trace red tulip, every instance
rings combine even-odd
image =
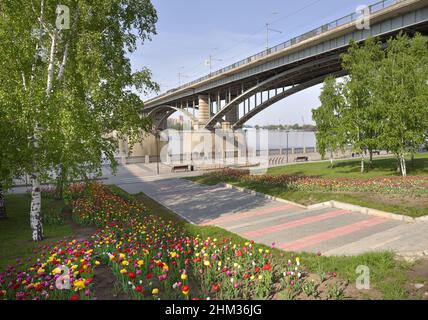
[[[270,271],[271,269],[271,267],[269,263],[267,263],[261,268],[265,271]]]
[[[77,294],[73,294],[70,299],[70,300],[74,301],[79,300],[79,296]]]
[[[220,290],[220,284],[214,284],[213,283],[212,288],[214,292],[219,292]]]

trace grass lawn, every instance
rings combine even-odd
[[[310,272],[320,274],[330,272],[336,272],[339,277],[354,284],[358,275],[355,272],[356,267],[360,265],[367,265],[370,269],[372,288],[385,299],[404,299],[409,297],[409,294],[405,287],[408,282],[408,273],[411,267],[410,263],[396,260],[393,253],[388,252],[370,253],[349,257],[334,257],[318,256],[314,254],[301,252],[297,254]],[[232,239],[235,242],[246,242],[248,240],[221,228],[213,226],[198,226],[188,223],[178,216],[152,199],[141,193],[135,196],[137,200],[142,201],[147,208],[151,213],[179,223],[185,228],[190,235],[199,235],[204,238],[209,237],[222,239],[224,237]],[[285,252],[274,248],[273,252],[276,258],[285,261],[294,254],[293,253]],[[373,298],[373,292],[367,293],[367,298]],[[113,189],[118,190],[122,194],[124,191],[113,185]],[[267,248],[263,244],[258,246]]]
[[[340,161],[335,161],[332,169],[330,166],[330,161],[299,164],[290,165],[272,168],[268,169],[268,174],[277,175],[285,174],[292,175],[317,176],[327,178],[347,177],[348,178],[370,178],[380,176],[392,176],[397,175],[396,168],[396,159],[393,157],[385,157],[381,158],[374,158],[373,164],[373,168],[368,168],[368,163],[366,163],[366,172],[363,174],[360,173],[360,159]],[[407,175],[428,175],[428,153],[416,154],[413,165],[410,160],[407,163]]]
[[[280,186],[266,185],[248,182],[247,183],[232,180],[224,181],[217,177],[209,175],[210,176],[203,176],[186,178],[192,181],[209,185],[214,185],[223,182],[246,188],[302,204],[307,205],[333,200],[339,201],[385,211],[415,217],[423,216],[428,214],[428,199],[425,197],[398,196],[387,194],[340,192],[313,192],[288,190]],[[288,174],[286,175],[317,176],[327,178],[347,177],[352,178],[370,178],[380,176],[387,176],[398,175],[393,169],[395,164],[395,158],[379,158],[374,160],[374,168],[363,174],[359,172],[360,161],[356,160],[335,161],[334,167],[330,168],[330,162],[322,162],[298,164],[272,168],[268,169],[268,174],[275,175]],[[416,154],[413,166],[408,162],[408,175],[428,175],[428,153]]]
[[[14,194],[12,195],[6,195],[6,205],[8,218],[0,221],[0,270],[3,270],[5,266],[16,263],[16,259],[20,258],[24,259],[33,255],[33,251],[40,245],[32,241],[31,236],[30,220],[29,216],[30,204],[30,194]],[[72,234],[72,227],[68,224],[56,225],[51,225],[44,223],[45,240],[39,244],[42,245],[52,243]],[[42,198],[42,210],[51,204],[54,200]]]

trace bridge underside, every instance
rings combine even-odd
[[[226,71],[224,76],[201,87],[190,88],[183,93],[172,94],[171,98],[159,98],[159,105],[151,101],[143,111],[146,115],[154,116],[156,126],[159,128],[163,127],[167,118],[176,111],[181,111],[190,118],[195,126],[211,129],[220,126],[228,128],[237,129],[254,116],[280,100],[307,88],[323,82],[326,77],[330,75],[337,77],[347,75],[342,69],[340,55],[346,51],[349,45],[349,40],[362,41],[372,35],[385,42],[392,36],[402,31],[410,35],[419,32],[426,36],[428,35],[428,1],[424,0],[418,3],[426,5],[411,12],[403,13],[399,12],[385,21],[373,25],[370,30],[356,31],[335,40],[336,46],[324,43],[307,47],[301,57],[299,52],[294,53],[294,61],[291,57],[286,58],[292,62],[275,65],[275,61],[271,62],[272,67],[268,68],[263,65],[255,66],[247,72],[248,77],[244,71],[237,75]]]

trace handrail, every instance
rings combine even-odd
[[[168,94],[190,86],[226,72],[252,62],[261,58],[309,39],[315,37],[339,27],[357,20],[362,16],[355,12],[353,13],[323,25],[317,28],[290,39],[273,47],[266,49],[258,53],[215,71],[209,74],[170,90],[151,99],[145,102],[149,102],[152,100],[160,98]],[[376,13],[404,1],[402,0],[383,0],[368,6],[370,14]]]

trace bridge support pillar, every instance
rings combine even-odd
[[[231,108],[231,110],[226,113],[225,118],[226,122],[230,122],[228,123],[233,124],[238,121],[239,116],[238,113],[238,106]]]
[[[222,130],[231,130],[231,123],[227,121],[225,121],[221,123],[221,126]]]
[[[231,109],[231,110],[226,113],[225,118],[225,122],[222,123],[222,128],[227,129],[231,129],[231,126],[239,120],[238,108],[237,106],[232,108]]]
[[[210,113],[208,101],[208,96],[206,95],[200,95],[198,96],[199,104],[199,115],[198,122],[199,120],[199,125],[204,125],[209,121],[210,117]]]

